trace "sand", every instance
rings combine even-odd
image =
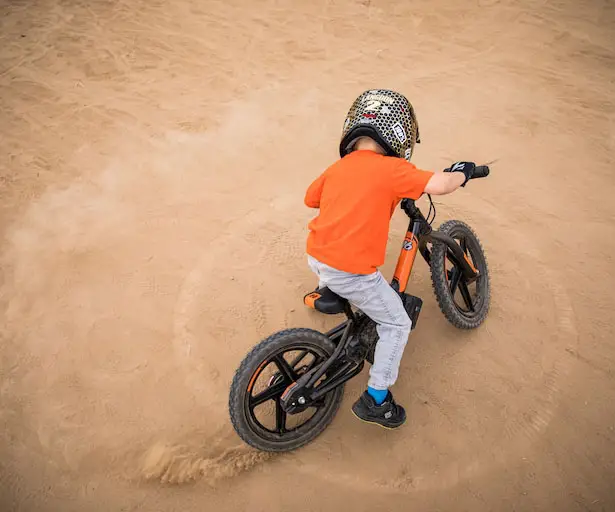
[[[615,372],[614,294],[615,6],[607,1],[425,2],[345,1],[94,1],[52,2],[5,2],[0,9],[0,262],[0,509],[8,511],[391,511],[611,511],[615,509]],[[340,413],[319,440],[296,453],[269,457],[246,448],[231,430],[226,405],[230,380],[243,355],[263,337],[283,327],[302,326],[325,330],[338,320],[304,310],[300,298],[316,284],[304,260],[306,225],[313,214],[301,203],[306,186],[334,159],[344,114],[356,94],[373,87],[397,88],[411,97],[420,120],[422,140],[414,157],[420,168],[442,168],[454,160],[494,161],[492,176],[438,201],[438,222],[458,217],[472,225],[485,246],[492,274],[492,310],[483,328],[463,333],[448,325],[436,306],[425,262],[417,262],[410,290],[425,300],[420,322],[407,347],[395,393],[410,417],[402,430],[390,432],[358,422],[348,410],[366,383],[366,372],[349,383]],[[391,273],[406,222],[400,211],[393,220],[385,273]]]

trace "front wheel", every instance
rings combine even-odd
[[[458,328],[471,329],[478,327],[485,319],[489,310],[490,298],[490,282],[486,258],[478,237],[468,225],[460,221],[450,220],[441,225],[438,231],[451,237],[457,242],[479,273],[478,277],[470,282],[463,275],[460,268],[454,263],[454,258],[450,250],[444,243],[434,241],[430,263],[433,288],[441,310],[449,322]]]
[[[230,417],[234,428],[243,441],[262,451],[281,452],[294,450],[312,441],[331,423],[341,404],[343,393],[343,385],[336,387],[308,408],[297,414],[288,414],[282,409],[281,398],[284,391],[302,375],[324,362],[333,353],[335,346],[325,334],[309,329],[288,329],[275,334],[262,341],[245,357],[235,375],[230,389],[229,406]]]

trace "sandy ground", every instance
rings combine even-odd
[[[606,1],[403,2],[327,0],[305,1],[55,1],[5,2],[0,9],[0,174],[1,182],[0,509],[8,511],[285,511],[289,510],[546,511],[615,511],[615,369],[614,296],[615,7]],[[440,168],[457,159],[497,160],[492,176],[438,202],[439,221],[459,217],[474,226],[486,248],[492,272],[493,304],[487,323],[475,332],[459,332],[445,322],[432,295],[427,266],[417,263],[411,289],[426,300],[421,321],[408,346],[395,392],[411,418],[402,430],[390,432],[361,424],[348,409],[365,384],[365,374],[350,382],[340,414],[321,438],[296,453],[268,458],[245,448],[231,430],[226,409],[228,386],[241,357],[261,338],[288,325],[325,329],[336,321],[304,310],[300,297],[315,284],[304,260],[305,227],[311,214],[301,203],[306,185],[336,157],[337,141],[346,109],[357,94],[369,87],[399,88],[411,98],[420,117],[422,138],[414,161],[423,168]],[[392,267],[406,219],[395,215],[386,272]]]

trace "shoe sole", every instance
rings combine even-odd
[[[375,421],[372,421],[366,420],[360,417],[351,409],[352,414],[358,419],[363,422],[367,424],[371,424],[376,425],[387,430],[395,430],[399,428],[404,425],[405,421],[399,425],[395,427],[389,427]]]

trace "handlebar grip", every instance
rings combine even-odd
[[[488,176],[490,172],[490,168],[486,165],[481,165],[483,166],[476,166],[476,167],[473,174],[472,179],[481,178],[487,177]]]

